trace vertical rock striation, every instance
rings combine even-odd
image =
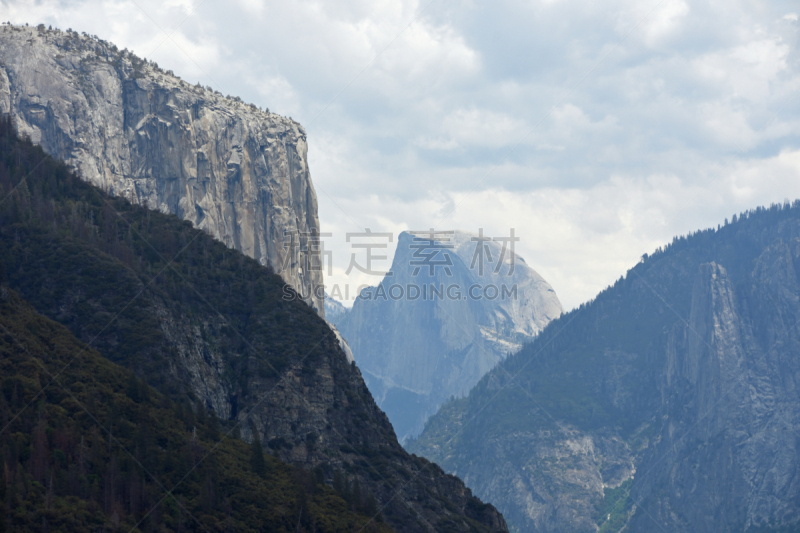
[[[556,320],[532,342],[484,377],[467,397],[444,405],[409,449],[430,458],[461,477],[481,497],[496,504],[514,529],[531,532],[643,532],[710,533],[736,531],[795,531],[800,525],[800,481],[800,358],[800,202],[752,210],[724,227],[675,239],[672,245],[650,256],[590,302]]]
[[[319,252],[308,237],[319,232],[316,197],[308,169],[306,132],[298,123],[201,87],[192,85],[111,44],[72,32],[5,25],[0,27],[0,112],[12,114],[19,132],[75,168],[84,179],[110,193],[186,219],[229,246],[271,267],[309,299],[309,303],[324,317],[322,298],[314,296],[313,288],[322,286],[322,271],[313,267],[319,264]]]

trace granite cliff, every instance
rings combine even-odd
[[[552,322],[533,342],[498,365],[464,398],[449,402],[429,421],[419,439],[406,446],[463,478],[479,496],[495,503],[515,530],[531,532],[669,532],[794,531],[800,526],[800,486],[796,474],[800,466],[800,330],[800,202],[751,210],[722,227],[679,238],[643,261],[590,302]]]
[[[90,36],[39,27],[1,25],[0,30],[0,112],[11,114],[19,131],[56,158],[64,160],[86,180],[113,195],[183,218],[227,245],[272,268],[307,297],[310,304],[324,316],[322,296],[313,290],[323,285],[318,252],[313,236],[319,233],[316,196],[308,170],[306,131],[296,122],[203,87],[190,84],[127,51]]]
[[[373,395],[392,423],[401,441],[417,435],[426,421],[448,397],[466,395],[480,378],[507,355],[518,350],[563,311],[558,298],[547,282],[507,246],[488,240],[477,241],[478,235],[456,231],[441,236],[442,242],[426,241],[427,235],[400,234],[391,270],[378,287],[365,290],[347,313],[341,312],[336,320],[339,329],[347,341]]]

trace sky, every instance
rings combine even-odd
[[[721,224],[736,212],[800,197],[800,6],[796,2],[645,0],[576,1],[350,0],[271,2],[256,0],[68,0],[0,1],[0,21],[46,25],[93,34],[154,61],[178,75],[299,121],[308,133],[310,171],[318,197],[320,222],[334,263],[325,285],[341,288],[380,283],[380,277],[348,269],[353,252],[363,267],[365,251],[353,249],[347,233],[388,232],[395,236],[385,251],[388,259],[373,263],[373,271],[388,270],[397,233],[406,230],[465,230],[505,238],[514,229],[517,253],[552,285],[566,310],[590,299],[648,254],[678,235]]]

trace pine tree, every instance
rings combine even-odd
[[[251,466],[254,472],[262,477],[266,477],[266,462],[264,456],[263,450],[258,432],[257,430],[253,432],[254,436],[251,446]]]
[[[352,496],[353,508],[356,510],[360,510],[362,506],[362,497],[360,483],[357,475],[354,479],[352,489]]]
[[[373,494],[369,493],[367,497],[365,502],[363,511],[366,516],[373,517],[378,513],[378,509],[377,502]]]
[[[343,495],[344,490],[344,485],[341,473],[337,470],[335,470],[333,476],[333,488],[338,495]]]

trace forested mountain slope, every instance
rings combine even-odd
[[[462,477],[482,497],[496,504],[513,526],[522,531],[617,531],[652,532],[794,531],[800,527],[800,389],[800,279],[800,202],[749,211],[721,227],[681,238],[644,260],[593,300],[553,322],[532,342],[484,377],[466,398],[450,402],[431,418],[419,440],[407,446]]]
[[[0,484],[0,531],[28,532],[55,531],[265,531],[286,532],[309,531],[348,532],[356,530],[391,531],[387,525],[370,520],[376,509],[374,500],[356,502],[351,492],[340,495],[323,483],[321,474],[293,467],[236,438],[225,437],[216,418],[200,407],[196,412],[163,396],[124,369],[108,361],[74,337],[65,327],[40,315],[14,292],[4,286],[0,287],[0,374],[3,383],[0,398],[0,457],[3,462]]]
[[[398,444],[391,426],[372,399],[357,368],[348,362],[331,330],[312,308],[295,298],[279,276],[174,216],[151,211],[107,195],[82,180],[27,141],[18,141],[8,120],[0,126],[0,258],[10,287],[20,292],[39,312],[67,326],[75,336],[115,363],[136,372],[138,376],[174,400],[212,411],[229,427],[236,424],[248,442],[256,431],[261,442],[286,462],[320,470],[329,484],[338,470],[359,482],[363,495],[373,495],[387,523],[400,532],[450,528],[454,531],[505,531],[505,522],[492,506],[481,504],[459,481],[423,459],[410,456]]]

